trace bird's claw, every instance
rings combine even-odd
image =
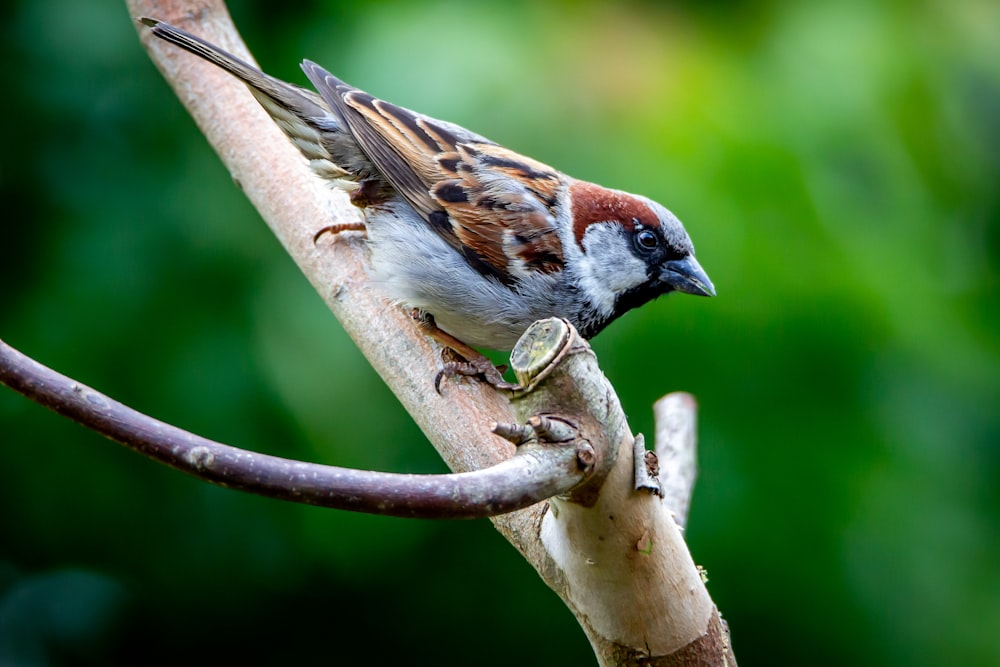
[[[463,358],[457,353],[449,348],[445,348],[442,352],[444,363],[443,368],[436,374],[434,382],[435,389],[440,395],[441,391],[441,383],[445,377],[451,378],[457,376],[479,377],[494,388],[500,390],[514,390],[520,388],[520,385],[507,382],[503,377],[502,373],[506,370],[506,365],[497,367],[486,357],[481,355],[470,360]]]
[[[346,223],[329,225],[322,228],[314,234],[313,240],[314,246],[324,234],[328,234],[335,236],[343,232],[354,231],[366,233],[366,228],[364,223],[358,222],[356,223]]]

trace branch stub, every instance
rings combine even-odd
[[[510,354],[511,366],[520,385],[526,390],[531,389],[547,375],[570,347],[572,336],[572,330],[568,322],[561,318],[549,318],[534,322],[521,337]]]

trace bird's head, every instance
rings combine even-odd
[[[696,259],[692,242],[682,223],[665,207],[647,198],[605,188],[588,183],[577,182],[571,188],[574,235],[580,251],[580,280],[588,297],[607,318],[597,330],[630,309],[640,306],[661,295],[674,291],[703,296],[715,296],[714,286]]]

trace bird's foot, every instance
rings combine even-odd
[[[496,389],[505,390],[513,390],[518,389],[519,385],[508,382],[503,378],[506,366],[495,366],[489,358],[477,352],[472,358],[468,359],[448,346],[442,351],[443,369],[436,374],[434,382],[436,392],[441,393],[441,383],[443,379],[458,376],[478,377]]]
[[[519,385],[508,382],[502,377],[507,366],[496,367],[489,358],[453,336],[438,328],[431,314],[415,309],[410,313],[421,331],[446,347],[442,352],[443,368],[435,376],[434,385],[437,392],[441,394],[441,383],[443,379],[458,376],[479,377],[496,389],[507,390],[519,389]]]

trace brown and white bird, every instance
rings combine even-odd
[[[681,222],[667,209],[648,198],[580,181],[463,128],[386,102],[347,84],[308,59],[301,66],[319,94],[275,79],[210,43],[166,23],[144,17],[153,34],[217,65],[239,78],[320,175],[349,190],[363,212],[375,278],[392,299],[429,315],[449,345],[467,358],[477,354],[467,346],[509,351],[532,321],[554,316],[569,319],[584,337],[591,338],[624,313],[672,290],[706,296],[715,295],[713,285],[695,258],[693,245]]]

